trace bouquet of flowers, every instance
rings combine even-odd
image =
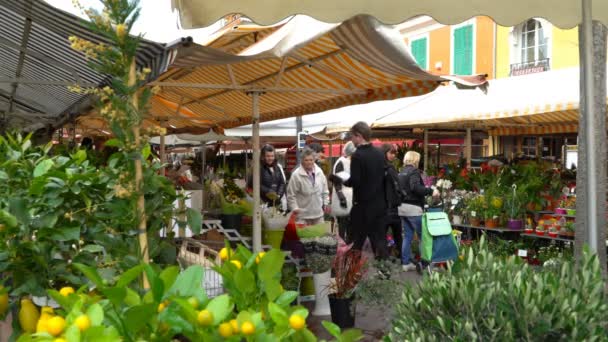
[[[311,268],[312,272],[316,274],[323,273],[331,269],[331,266],[336,254],[337,250],[338,241],[334,235],[329,234],[317,237],[303,238],[299,239],[303,243],[305,251],[305,263]]]

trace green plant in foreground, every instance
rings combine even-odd
[[[579,341],[583,340],[606,341],[608,334],[608,303],[597,257],[587,252],[577,268],[573,261],[564,263],[558,268],[544,268],[538,271],[531,268],[514,257],[501,258],[488,251],[483,240],[478,249],[469,249],[464,261],[457,262],[444,273],[436,272],[415,286],[407,285],[397,309],[393,326],[386,341],[544,341]]]

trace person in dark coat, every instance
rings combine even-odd
[[[394,166],[393,162],[396,158],[397,150],[395,146],[391,144],[383,144],[381,149],[385,157],[385,188],[387,203],[386,226],[385,231],[387,235],[389,230],[391,230],[397,251],[397,256],[401,261],[402,239],[402,226],[401,219],[398,214],[398,208],[401,204],[402,199],[398,177],[398,173]]]
[[[403,202],[398,209],[398,213],[401,218],[403,226],[403,240],[401,258],[404,271],[412,271],[416,270],[416,265],[411,256],[411,245],[415,232],[420,242],[422,234],[422,217],[425,204],[425,197],[432,194],[435,197],[439,195],[438,191],[425,187],[421,176],[421,172],[418,167],[420,160],[420,154],[414,151],[409,151],[404,156],[403,163],[405,166],[402,172],[398,176],[400,186],[402,190],[403,198]]]
[[[276,155],[274,147],[271,145],[267,144],[262,147],[261,152],[260,188],[260,199],[269,206],[281,206],[281,198],[285,195],[286,183],[283,170],[276,160]],[[253,188],[253,178],[251,175],[248,180],[248,187]]]
[[[371,128],[364,122],[359,122],[351,127],[351,140],[357,148],[351,158],[351,176],[344,184],[353,188],[353,206],[351,210],[351,225],[353,249],[361,250],[367,237],[369,237],[376,258],[385,259],[388,255],[385,227],[386,203],[384,184],[384,156],[380,150],[371,145]],[[343,181],[340,177],[332,175],[332,182],[337,183]]]

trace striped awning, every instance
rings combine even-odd
[[[451,86],[442,87],[434,92],[421,97],[395,100],[389,109],[377,110],[373,118],[369,121],[373,127],[410,127],[443,129],[468,127],[488,130],[491,135],[503,135],[518,132],[528,132],[541,134],[576,132],[579,116],[579,68],[570,68],[489,81],[486,94],[474,89],[464,90]],[[328,131],[340,129],[329,127]]]
[[[271,24],[295,14],[303,14],[328,22],[340,22],[361,14],[370,14],[385,23],[396,24],[421,15],[429,15],[442,24],[457,24],[475,16],[489,16],[502,26],[514,26],[532,17],[541,17],[562,28],[571,28],[582,22],[582,0],[410,0],[330,0],[309,0],[303,1],[265,0],[262,5],[259,1],[243,0],[172,0],[173,7],[179,11],[182,26],[186,28],[207,27],[227,14],[242,14],[261,24]],[[594,20],[598,20],[608,26],[608,0],[590,0],[592,4],[592,15]]]
[[[359,16],[340,24],[326,24],[304,16],[296,16],[276,27],[259,27],[258,31],[250,31],[255,42],[236,53],[213,46],[204,46],[193,44],[180,44],[171,50],[171,63],[169,68],[158,80],[149,84],[161,86],[162,90],[154,100],[150,114],[156,116],[168,115],[167,102],[197,116],[186,118],[179,114],[170,116],[170,125],[178,127],[189,121],[191,125],[200,125],[196,120],[209,120],[213,125],[229,128],[251,123],[252,100],[248,93],[260,91],[260,119],[265,121],[313,113],[349,105],[425,94],[435,89],[443,81],[453,81],[469,86],[485,85],[485,76],[439,76],[428,73],[418,67],[399,31],[390,26],[386,26],[369,16]]]
[[[57,126],[71,116],[79,113],[89,105],[88,97],[68,91],[67,86],[78,84],[97,87],[107,81],[107,76],[99,74],[88,66],[83,53],[72,50],[68,40],[69,36],[75,35],[91,41],[109,43],[104,37],[91,31],[84,20],[53,7],[42,0],[0,0],[0,120],[4,117],[10,126],[33,129],[40,128],[48,124]],[[153,72],[151,77],[158,77],[158,71],[165,67],[166,58],[164,45],[142,40],[137,57],[137,65],[150,67]]]

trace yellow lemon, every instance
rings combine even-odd
[[[21,307],[18,316],[21,327],[24,331],[30,333],[34,333],[36,330],[38,319],[39,321],[40,314],[35,306],[30,299],[21,299]]]
[[[83,314],[76,318],[76,319],[74,322],[78,327],[80,331],[84,331],[91,327],[91,321],[89,317],[85,314]]]
[[[59,316],[54,316],[47,321],[47,330],[51,335],[56,336],[61,334],[64,330],[66,326],[66,323],[64,318]]]
[[[9,305],[9,297],[8,292],[1,294],[0,297],[0,316],[3,315],[7,312]],[[1,284],[0,287],[0,291],[4,290],[4,288]]]
[[[230,257],[231,251],[225,247],[220,250],[219,255],[222,261],[228,260]]]
[[[166,307],[166,306],[165,302],[161,302],[161,304],[160,302],[157,308],[157,312],[159,313],[163,311]]]
[[[67,342],[67,340],[63,338],[57,338],[52,341],[54,342]]]
[[[238,333],[239,332],[239,328],[238,323],[236,319],[233,319],[229,322],[231,326],[234,333]]]
[[[198,323],[203,326],[208,326],[212,325],[213,321],[213,315],[209,310],[205,309],[198,312],[197,319]]]
[[[45,332],[47,332],[47,324],[48,318],[46,319],[40,318],[42,319],[38,320],[36,328],[36,333]]]
[[[245,321],[241,326],[241,332],[245,335],[251,335],[255,333],[255,327],[252,322],[248,321]]]
[[[231,263],[234,264],[237,269],[241,269],[242,267],[242,265],[240,261],[236,260],[231,260]]]
[[[259,265],[259,263],[264,256],[265,254],[265,252],[260,252],[256,257],[255,261],[257,265],[258,263]]]
[[[290,327],[294,329],[294,330],[298,330],[302,329],[305,325],[305,319],[300,315],[296,314],[289,316],[289,323]]]
[[[197,298],[195,297],[191,297],[186,301],[195,309],[197,309],[199,306],[199,302]]]
[[[218,328],[219,333],[221,337],[227,338],[233,335],[233,329],[230,323],[222,323]]]
[[[66,297],[70,295],[71,294],[75,293],[75,290],[71,287],[62,287],[59,292],[61,295]]]
[[[41,309],[41,315],[44,316],[46,315],[51,316],[54,314],[54,309],[51,307],[47,306],[43,306]],[[49,316],[48,318],[50,318]]]

